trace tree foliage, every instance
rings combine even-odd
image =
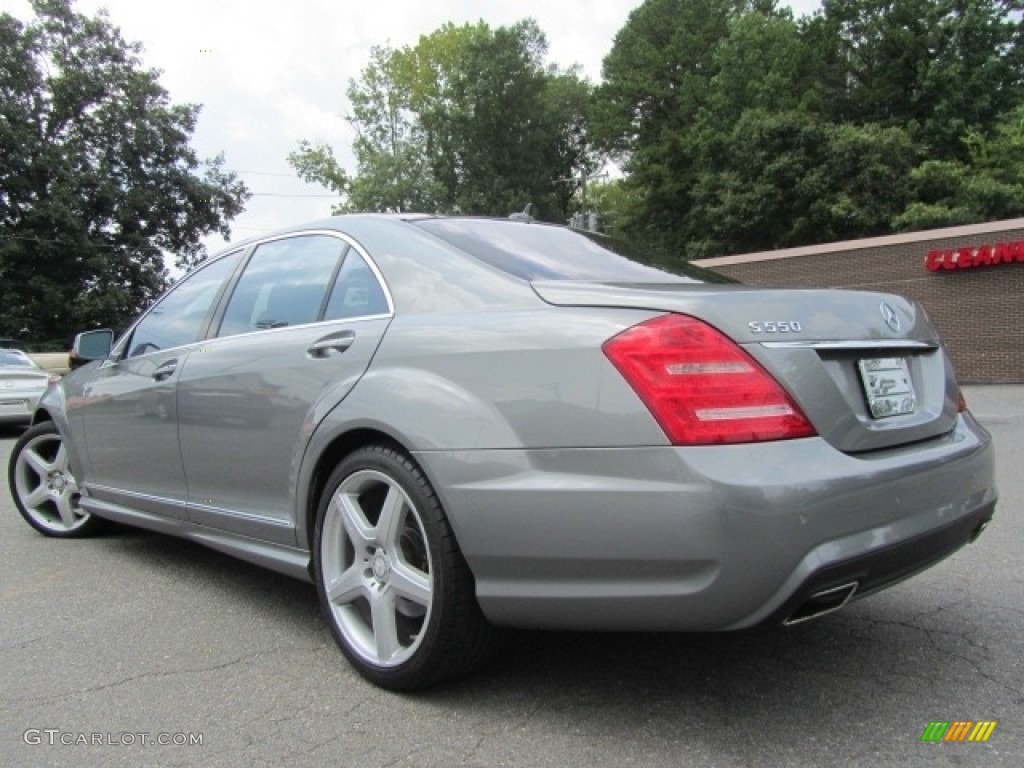
[[[631,202],[620,226],[631,235],[690,257],[799,245],[1019,214],[1021,176],[1013,158],[1024,94],[1023,4],[1006,0],[826,0],[820,13],[799,21],[773,0],[647,0],[632,13],[604,62],[604,83],[596,90],[591,131],[603,148],[619,154],[627,174],[624,184]]]
[[[838,121],[868,122],[909,127],[912,136],[938,158],[965,159],[962,139],[970,129],[990,128],[998,118],[1022,102],[1022,63],[1020,14],[1024,4],[1003,0],[826,0],[823,13],[809,22],[806,33],[822,53],[821,87],[826,116]]]
[[[915,148],[904,130],[894,127],[825,123],[802,111],[778,112],[747,111],[728,135],[722,155],[729,160],[698,176],[693,195],[692,218],[704,224],[703,239],[691,239],[687,244],[687,256],[712,256],[727,252],[747,252],[888,233],[892,209],[902,209],[909,198],[909,174],[914,166]]]
[[[967,161],[927,159],[909,174],[913,192],[912,201],[893,223],[897,230],[911,230],[1024,216],[1024,105],[1016,109],[998,121],[991,136],[976,132],[970,132],[964,141]]]
[[[357,171],[348,176],[329,147],[302,143],[290,160],[303,178],[320,181],[343,195],[343,208],[506,214],[529,202],[548,218],[563,218],[573,206],[579,185],[556,182],[594,169],[601,152],[617,158],[626,176],[591,188],[590,200],[610,231],[668,250],[683,258],[794,246],[1024,214],[1024,168],[1020,161],[1024,99],[1024,3],[1013,0],[826,0],[815,15],[797,19],[775,0],[646,0],[631,13],[604,61],[602,82],[594,91],[573,72],[545,66],[546,42],[532,20],[494,30],[484,24],[442,27],[408,48],[375,48],[361,77],[348,83]]]
[[[303,142],[288,160],[305,179],[321,181],[344,196],[341,210],[452,212],[506,214],[532,204],[536,216],[564,218],[574,189],[571,183],[556,182],[596,168],[596,156],[589,146],[587,114],[590,106],[590,86],[574,71],[545,66],[547,42],[535,22],[528,20],[509,27],[492,28],[483,22],[460,26],[449,24],[421,38],[415,46],[374,48],[360,78],[350,80],[347,93],[351,108],[349,120],[357,135],[352,148],[358,165],[351,178],[337,163],[330,147]]]
[[[126,42],[104,13],[90,19],[74,11],[69,0],[32,0],[36,18],[25,24],[7,14],[0,15],[0,334],[40,340],[64,339],[75,330],[98,325],[121,326],[168,283],[162,251],[176,252],[179,266],[191,266],[205,254],[199,238],[214,231],[228,235],[227,222],[241,211],[249,193],[235,175],[225,170],[223,156],[201,162],[188,144],[200,107],[172,104],[155,71],[142,68],[139,45]]]

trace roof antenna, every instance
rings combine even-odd
[[[533,221],[531,213],[533,206],[532,202],[526,205],[523,211],[510,214],[509,219],[516,221],[520,221],[529,223]]]

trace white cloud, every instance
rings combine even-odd
[[[494,27],[534,17],[549,40],[549,60],[565,67],[578,63],[593,82],[600,80],[601,62],[631,11],[642,3],[638,0],[367,0],[333,0],[77,0],[78,11],[91,15],[104,6],[127,39],[143,43],[145,64],[163,71],[161,82],[175,101],[203,104],[193,144],[202,158],[225,152],[228,167],[240,171],[251,190],[259,193],[232,225],[236,237],[247,236],[329,214],[331,200],[315,197],[285,197],[281,195],[324,194],[325,189],[296,180],[285,158],[302,138],[330,143],[345,166],[354,169],[349,147],[353,132],[343,120],[348,79],[357,78],[375,44],[410,45],[448,21],[458,24],[483,20]],[[0,9],[25,19],[31,15],[27,0],[0,0]],[[798,15],[815,10],[817,0],[790,1]],[[219,247],[219,238],[210,238],[209,247]]]

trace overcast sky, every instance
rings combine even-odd
[[[527,17],[535,18],[549,41],[549,60],[561,66],[579,64],[590,81],[600,81],[601,61],[610,49],[614,37],[640,0],[305,0],[77,0],[77,10],[91,16],[103,6],[126,39],[143,43],[145,64],[163,71],[161,82],[175,101],[203,104],[193,145],[203,159],[224,151],[228,167],[240,174],[254,195],[243,214],[232,222],[233,240],[328,215],[333,200],[322,187],[298,181],[285,159],[302,138],[331,144],[348,172],[355,171],[350,150],[352,133],[344,118],[347,108],[344,92],[350,78],[358,78],[374,45],[390,43],[394,47],[409,45],[449,21],[459,24],[482,19],[492,26],[510,24]],[[28,0],[0,0],[0,9],[25,20],[31,16]],[[819,0],[794,0],[786,3],[799,16],[817,9]],[[223,244],[219,236],[206,242],[212,252]]]

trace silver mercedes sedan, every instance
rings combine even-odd
[[[993,514],[996,497],[991,440],[967,409],[936,330],[918,305],[894,294],[826,290],[762,290],[727,283],[714,274],[650,257],[599,235],[527,221],[425,216],[354,215],[328,219],[232,247],[183,278],[115,342],[108,330],[80,334],[73,354],[91,360],[47,392],[12,454],[8,477],[18,509],[29,524],[45,535],[70,538],[97,532],[106,519],[179,536],[316,584],[325,617],[345,656],[368,680],[397,691],[421,688],[478,668],[498,647],[501,627],[661,631],[726,630],[811,620],[933,565],[979,535]]]

